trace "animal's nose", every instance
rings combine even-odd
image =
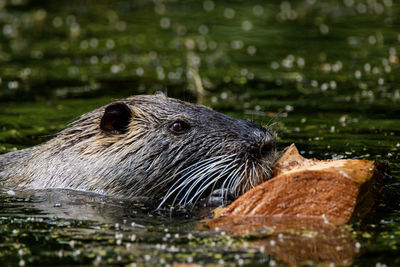
[[[269,157],[273,151],[274,151],[276,147],[275,143],[275,139],[270,139],[260,145],[260,156],[263,158]]]

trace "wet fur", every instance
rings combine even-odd
[[[237,196],[271,176],[271,166],[276,157],[274,147],[269,155],[259,156],[260,147],[266,144],[274,144],[274,133],[267,129],[249,122],[235,119],[216,112],[205,106],[195,105],[158,95],[152,96],[137,96],[118,101],[128,105],[132,115],[127,132],[122,134],[112,134],[102,131],[99,126],[105,106],[83,115],[49,141],[41,145],[23,150],[0,155],[0,180],[8,187],[36,189],[51,188],[63,188],[88,191],[130,198],[138,196],[149,196],[161,204],[170,203],[182,206],[195,203],[199,198],[215,189],[222,188],[221,194],[232,193]],[[177,120],[186,121],[191,127],[187,133],[180,135],[173,134],[169,129],[170,124]]]

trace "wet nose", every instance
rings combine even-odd
[[[269,157],[273,151],[274,151],[276,146],[275,145],[275,139],[269,139],[261,144],[260,148],[260,152],[259,152],[261,157],[264,158]]]

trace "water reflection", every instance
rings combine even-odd
[[[304,218],[293,216],[284,215],[280,216],[260,217],[242,217],[238,216],[222,217],[212,220],[206,222],[211,229],[215,229],[238,235],[244,235],[248,237],[250,246],[254,246],[267,255],[272,255],[276,258],[291,265],[301,265],[310,261],[314,263],[323,265],[336,264],[347,266],[352,264],[353,260],[360,252],[360,243],[356,241],[352,229],[348,226],[339,226],[330,223],[321,218],[304,217]]]

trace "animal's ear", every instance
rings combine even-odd
[[[128,132],[128,125],[132,117],[132,113],[130,109],[126,104],[121,102],[111,104],[106,107],[100,123],[100,128],[105,132],[111,134],[122,134]]]

